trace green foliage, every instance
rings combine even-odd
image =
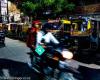
[[[67,7],[69,11],[73,11],[75,8],[75,4],[71,3],[67,5]]]
[[[56,1],[54,0],[40,0],[40,3],[43,7],[45,5],[46,6],[50,6]]]
[[[22,8],[22,11],[28,15],[32,14],[32,12],[33,14],[36,9],[37,9],[38,5],[39,4],[35,4],[29,1],[25,2],[23,2],[22,5],[21,10]]]
[[[26,1],[28,2],[23,2],[22,5],[23,8],[28,9],[32,11],[34,11],[36,9],[37,5],[38,4],[33,4],[32,2]]]
[[[57,14],[62,12],[63,11],[64,13],[64,10],[69,11],[73,11],[75,8],[75,4],[73,3],[71,3],[67,0],[21,0],[18,6],[19,6],[19,7],[25,14],[30,15],[34,15],[39,13],[40,15],[40,11],[41,12],[45,11],[49,9],[53,12],[51,13]],[[10,0],[13,1],[15,0]]]
[[[68,4],[66,0],[55,0],[54,4],[53,7],[54,5],[54,10],[52,10],[56,13],[61,12],[65,6],[65,3],[67,5]]]

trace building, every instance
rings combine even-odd
[[[11,1],[5,0],[0,0],[0,23],[2,23],[15,22],[20,21],[20,13],[21,15],[19,8],[18,10],[15,4],[10,2]]]
[[[76,15],[80,15],[88,17],[91,17],[96,19],[100,21],[100,0],[75,0],[75,4],[77,5],[76,11]]]
[[[20,9],[17,8],[16,4],[12,3],[13,2],[8,1],[8,10],[9,18],[9,22],[17,22],[21,20],[20,16],[21,14]]]
[[[7,19],[8,15],[7,2],[7,0],[0,0],[0,23],[6,23],[8,21],[8,17]]]

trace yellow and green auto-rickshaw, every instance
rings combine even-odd
[[[79,45],[80,43],[79,47],[80,47],[85,44],[82,43],[86,42],[84,43],[87,44],[87,45],[88,46],[83,48],[87,48],[87,47],[90,48],[90,39],[89,39],[92,33],[93,26],[91,20],[88,20],[87,22],[83,19],[74,19],[70,20],[61,20],[62,22],[62,28],[64,29],[62,29],[65,35],[68,35],[68,33],[73,40],[78,42]]]
[[[71,21],[76,24],[74,28],[72,26],[72,36],[90,36],[91,35],[91,31],[92,27],[91,20],[88,20],[87,22],[83,19],[78,19]]]
[[[62,24],[63,24],[62,29],[63,27],[64,32],[70,33],[72,37],[73,36],[89,36],[91,32],[90,32],[92,28],[91,22],[89,19],[86,23],[83,19],[76,19],[72,20],[61,20]]]

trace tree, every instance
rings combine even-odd
[[[75,8],[75,4],[71,3],[67,5],[67,7],[69,11],[73,11]]]
[[[56,1],[54,0],[40,0],[40,1],[39,5],[40,3],[43,7],[45,5],[46,6],[50,6]]]
[[[34,12],[37,8],[38,4],[35,4],[29,1],[25,2],[22,3],[22,8],[21,8],[24,12],[26,14],[31,15],[33,12],[34,14]]]
[[[42,12],[48,12],[46,11],[50,10],[52,14],[52,16],[59,14],[63,13],[61,12],[65,13],[69,11],[73,11],[75,8],[75,4],[72,4],[74,3],[67,1],[69,0],[20,0],[22,1],[18,0],[16,0],[21,2],[19,3],[18,4],[18,8],[20,8],[26,15],[33,16],[40,15],[38,16],[42,15],[41,16],[44,16],[42,14],[44,13]],[[12,1],[14,0],[10,0]]]

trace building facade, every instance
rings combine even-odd
[[[8,12],[9,18],[9,22],[16,22],[20,21],[20,16],[21,14],[20,9],[17,8],[16,4],[12,3],[13,2],[8,1]]]
[[[100,0],[76,0],[76,6],[77,4],[76,13],[78,15],[86,16],[87,18],[87,16],[90,17],[94,18],[100,21]]]
[[[0,23],[4,23],[8,22],[8,7],[7,0],[0,0]]]
[[[0,23],[7,23],[12,22],[16,22],[20,21],[20,13],[21,15],[19,8],[18,10],[16,4],[13,3],[7,0],[0,0]]]

